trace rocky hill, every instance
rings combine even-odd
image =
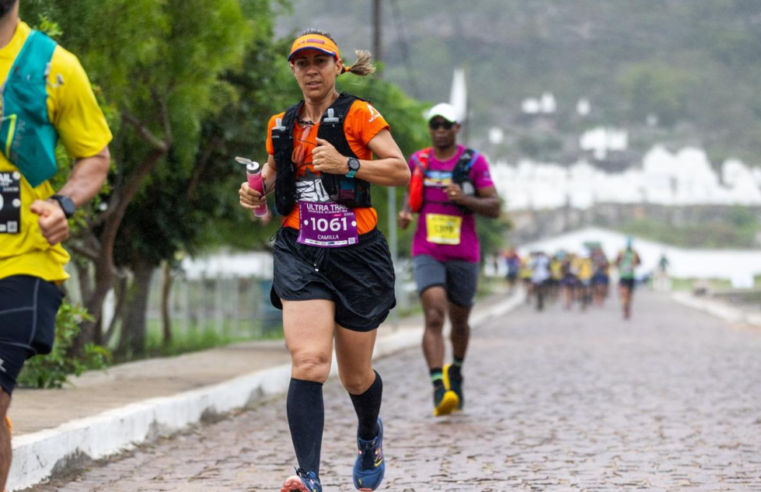
[[[506,144],[490,151],[512,159],[533,152],[537,158],[560,159],[583,130],[598,125],[626,128],[630,134],[630,145],[641,152],[657,141],[677,147],[689,144],[705,147],[716,164],[727,157],[740,157],[750,164],[761,164],[761,91],[757,90],[761,67],[761,1],[748,0],[420,0],[384,0],[382,60],[386,63],[385,76],[418,98],[434,102],[448,99],[453,69],[465,65],[469,78],[473,138],[484,145],[487,128],[498,126],[507,130]],[[350,62],[353,48],[371,48],[371,1],[295,0],[293,12],[282,16],[278,30],[283,37],[309,26],[332,31]],[[558,112],[537,122],[536,117],[527,122],[520,110],[524,99],[540,97],[545,91],[555,95]],[[592,111],[583,118],[575,112],[578,100],[588,98]]]

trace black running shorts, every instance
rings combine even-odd
[[[282,309],[281,299],[289,301],[299,301],[321,299],[333,301],[335,305],[335,322],[342,327],[355,331],[364,332],[377,329],[396,305],[395,290],[395,272],[386,239],[380,231],[376,229],[366,234],[360,235],[358,244],[339,248],[320,248],[296,243],[298,231],[284,226],[277,234],[274,249],[274,280],[270,298],[274,307]]]
[[[55,322],[57,313],[63,298],[62,290],[53,283],[31,276],[12,276],[0,280],[0,387],[10,395],[14,391],[17,378],[26,360],[36,355],[47,355],[52,349],[55,337]]]
[[[440,262],[428,255],[419,255],[413,258],[414,275],[419,295],[429,288],[439,286],[445,289],[449,302],[462,307],[472,307],[475,302],[479,273],[479,264],[457,260],[452,260],[444,262]]]
[[[621,286],[630,290],[634,290],[636,283],[636,282],[634,278],[621,278],[619,281],[620,286]]]

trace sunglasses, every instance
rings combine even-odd
[[[452,130],[450,129],[456,124],[448,121],[432,121],[430,122],[429,123],[429,128],[433,130],[437,130],[442,127],[446,130]]]

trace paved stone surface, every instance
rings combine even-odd
[[[539,491],[734,491],[761,490],[761,331],[727,324],[675,304],[666,298],[643,292],[636,299],[634,320],[622,322],[613,302],[603,310],[567,313],[556,306],[541,314],[524,307],[476,332],[466,368],[468,406],[465,413],[438,420],[430,415],[431,396],[422,357],[416,349],[378,362],[377,367],[384,377],[386,392],[382,414],[386,422],[387,479],[383,489],[403,492],[532,490]],[[292,470],[294,460],[284,413],[284,401],[280,399],[225,420],[140,449],[111,462],[94,465],[76,477],[35,488],[34,492],[135,491],[273,491]],[[323,481],[326,491],[352,490],[350,474],[354,456],[355,419],[349,398],[334,380],[325,387],[327,425],[323,455]]]

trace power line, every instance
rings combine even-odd
[[[397,0],[391,0],[392,11],[394,16],[395,26],[397,32],[397,36],[400,42],[401,48],[401,52],[410,90],[410,91],[415,99],[419,99],[419,92],[412,64],[403,21],[400,8]]]

